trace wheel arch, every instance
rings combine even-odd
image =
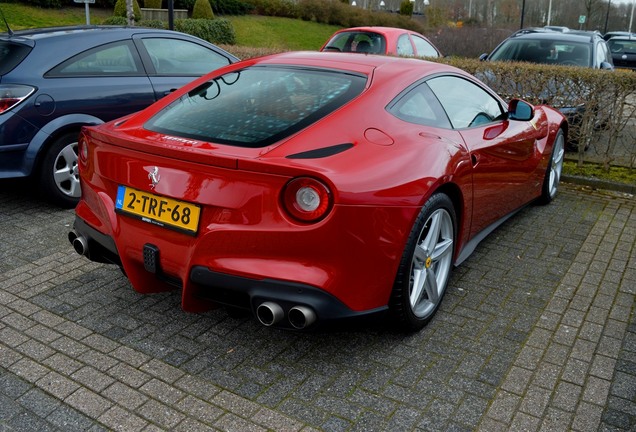
[[[83,114],[74,114],[56,118],[41,128],[29,145],[27,149],[27,161],[31,167],[30,171],[32,175],[38,173],[40,169],[42,161],[47,150],[55,141],[65,134],[76,131],[79,135],[82,126],[102,124],[104,121],[96,117]]]

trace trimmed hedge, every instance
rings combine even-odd
[[[216,44],[227,44],[232,45],[236,43],[236,38],[233,26],[227,19],[216,19],[212,20],[204,19],[179,19],[174,22],[175,30],[196,36],[200,38]]]
[[[633,131],[628,127],[631,119],[636,118],[636,73],[626,70],[607,71],[589,68],[517,62],[484,62],[474,59],[450,57],[433,60],[460,68],[476,76],[505,99],[520,98],[532,104],[545,104],[560,109],[568,107],[579,108],[579,113],[575,122],[570,123],[569,141],[578,145],[579,164],[593,156],[608,168],[610,163],[622,159],[623,163],[632,166],[636,161],[636,141],[632,135]],[[600,153],[590,155],[585,153],[591,145],[600,141],[604,144]],[[623,142],[621,151],[616,151],[619,142]]]

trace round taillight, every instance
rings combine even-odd
[[[332,206],[332,195],[328,187],[323,183],[315,179],[306,177],[292,179],[286,186],[283,192],[283,205],[285,209],[291,216],[300,221],[305,222],[316,222],[324,218],[328,213]]]

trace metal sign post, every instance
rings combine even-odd
[[[89,4],[94,4],[95,2],[95,0],[74,0],[74,3],[84,3],[85,5],[86,25],[90,25],[90,21]]]

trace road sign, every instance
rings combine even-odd
[[[81,3],[94,4],[95,2],[95,0],[74,0],[74,3]]]
[[[585,15],[581,15],[580,17],[579,15],[579,24],[584,24],[586,21],[586,17]]]

